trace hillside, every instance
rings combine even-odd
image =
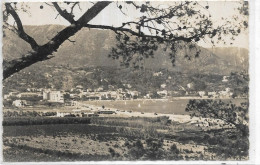
[[[72,67],[77,67],[86,66],[84,67],[107,66],[120,68],[119,61],[113,60],[107,56],[112,47],[115,45],[115,36],[114,32],[106,30],[100,30],[84,28],[74,36],[69,39],[77,42],[73,43],[69,41],[64,42],[55,55],[55,57],[47,61],[36,64],[39,68],[43,65],[68,65]],[[224,74],[228,74],[232,71],[248,70],[248,50],[233,47],[231,48],[216,48],[213,50],[201,48],[200,58],[189,61],[185,59],[181,56],[177,58],[175,68],[171,64],[167,53],[160,49],[155,53],[155,58],[151,59],[146,59],[145,64],[145,68],[157,70],[161,68],[186,73]],[[6,31],[3,40],[3,50],[4,60],[11,60],[20,57],[30,50],[30,46],[10,31]],[[25,31],[36,39],[37,43],[43,44],[65,27],[58,25],[45,25],[43,26],[26,26]]]

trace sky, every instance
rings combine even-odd
[[[28,11],[28,12],[17,11],[24,25],[38,25],[53,24],[70,25],[67,21],[60,16],[56,18],[57,14],[56,10],[42,2],[27,2],[23,4]],[[97,24],[117,26],[121,26],[123,22],[134,20],[139,16],[140,16],[140,12],[136,12],[136,8],[122,5],[123,7],[123,11],[128,15],[124,15],[118,8],[116,3],[112,3],[98,14],[90,23],[93,24]],[[227,18],[231,18],[237,11],[233,9],[237,7],[237,2],[229,1],[212,1],[208,2],[204,1],[199,3],[202,5],[208,5],[210,14],[212,15],[212,19],[214,23],[221,23],[221,17]],[[232,46],[247,48],[248,50],[249,44],[248,30],[245,32],[243,32],[238,36],[235,39]],[[80,17],[83,13],[93,5],[89,2],[85,2],[80,4],[81,10],[77,7],[75,7],[74,11],[76,19]],[[212,47],[212,44],[206,41],[200,41],[198,45],[205,47]],[[158,1],[152,3],[159,4],[163,4],[170,5],[173,3],[169,1]],[[216,44],[216,47],[228,47],[232,45],[226,45],[222,44]],[[43,9],[40,9],[41,4],[43,7]],[[12,22],[11,18],[9,21]]]

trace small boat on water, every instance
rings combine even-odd
[[[138,106],[140,109],[141,106],[139,102]]]

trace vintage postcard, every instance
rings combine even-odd
[[[174,163],[189,161],[224,161],[246,162],[250,160],[250,135],[251,117],[249,113],[250,76],[249,71],[249,15],[250,2],[246,1],[54,1],[25,1],[2,1],[2,57],[3,61],[2,102],[2,144],[3,162],[61,162],[98,161],[170,161]]]

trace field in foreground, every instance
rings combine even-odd
[[[186,123],[170,122],[167,117],[147,118],[136,117],[128,118],[114,118],[108,117],[106,118],[91,118],[90,124],[52,124],[13,126],[4,126],[3,138],[4,148],[3,153],[4,157],[4,161],[70,161],[111,160],[244,160],[248,159],[248,141],[243,141],[240,135],[233,128],[216,130],[213,129],[205,131],[200,127],[192,123]]]

